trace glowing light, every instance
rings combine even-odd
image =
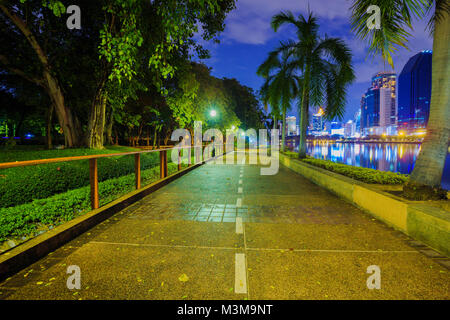
[[[323,111],[322,107],[320,107],[317,113],[316,115],[315,113],[315,116],[319,116],[320,117],[324,115],[324,109]]]
[[[215,117],[217,113],[216,112],[215,110],[211,110],[210,115],[213,117]]]

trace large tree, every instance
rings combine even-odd
[[[320,37],[318,32],[319,26],[316,17],[311,13],[306,17],[301,14],[296,19],[291,11],[279,13],[272,18],[271,26],[275,32],[285,23],[295,28],[297,39],[282,42],[275,52],[285,55],[293,60],[289,63],[296,71],[300,78],[301,87],[298,99],[299,103],[300,133],[299,158],[306,158],[306,140],[309,108],[310,104],[317,105],[326,104],[325,115],[327,119],[342,118],[345,110],[347,86],[353,81],[355,77],[352,65],[352,55],[346,44],[339,38]],[[266,62],[273,58],[269,56]]]
[[[127,0],[74,1],[58,0],[21,0],[21,2],[2,0],[0,4],[0,24],[5,30],[0,37],[2,48],[11,47],[6,52],[0,52],[0,69],[16,74],[45,89],[51,99],[69,147],[84,143],[90,148],[102,148],[104,136],[109,136],[115,109],[120,109],[127,100],[137,97],[137,93],[153,85],[163,96],[168,95],[167,80],[176,76],[178,59],[186,60],[195,52],[202,56],[207,53],[194,39],[194,34],[200,34],[204,39],[217,41],[216,37],[224,28],[224,20],[227,13],[234,8],[235,0],[164,0],[149,1]],[[64,15],[67,5],[79,4],[82,14],[81,30],[67,30]]]
[[[16,2],[3,0],[0,4],[0,24],[3,30],[0,40],[3,49],[0,53],[0,65],[8,72],[22,77],[35,85],[43,88],[50,98],[60,124],[64,131],[67,146],[75,146],[80,144],[80,134],[76,119],[72,111],[67,105],[63,89],[57,75],[58,69],[54,63],[56,59],[51,51],[58,49],[56,43],[62,43],[62,34],[56,35],[52,33],[51,23],[46,23],[52,20],[52,16],[60,17],[64,11],[58,6],[49,5],[43,8],[40,2],[35,1],[22,4]]]
[[[441,181],[449,144],[450,132],[450,6],[449,0],[392,0],[388,1],[380,0],[355,0],[352,6],[352,21],[353,27],[359,37],[367,40],[370,46],[369,51],[373,55],[380,54],[394,68],[392,54],[400,47],[407,47],[408,38],[412,35],[407,31],[412,29],[412,17],[425,18],[431,10],[435,10],[429,23],[429,28],[433,35],[432,80],[432,89],[429,120],[427,127],[427,132],[408,184],[404,186],[405,195],[413,199],[439,198],[446,197],[446,192],[440,188]],[[381,10],[380,20],[381,24],[381,29],[368,29],[366,22],[370,15],[366,10],[371,5],[378,5]]]
[[[239,127],[241,123],[234,111],[230,106],[232,103],[232,97],[228,95],[222,80],[211,75],[211,69],[204,65],[205,64],[195,63],[193,65],[193,70],[196,80],[199,84],[199,88],[194,103],[196,107],[194,112],[196,121],[197,120],[203,121],[203,128],[214,128],[224,131],[233,127],[231,126]],[[215,116],[210,115],[213,110],[217,113]]]
[[[236,79],[223,78],[222,82],[226,91],[231,100],[230,106],[241,122],[241,128],[246,130],[252,128],[257,130],[264,128],[264,120],[265,116],[261,107],[261,104],[253,89],[242,84]]]

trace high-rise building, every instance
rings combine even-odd
[[[291,116],[286,118],[286,127],[287,125],[286,132],[287,136],[291,136],[296,135],[296,118],[295,116]]]
[[[317,112],[318,113],[313,114],[312,121],[312,128],[311,133],[314,135],[322,135],[322,134],[324,130],[324,125],[325,125],[323,117],[324,116],[324,112],[322,108],[320,107]]]
[[[418,129],[425,129],[428,122],[430,108],[432,73],[432,50],[425,50],[410,58],[404,67],[399,77],[398,121],[399,128],[405,130],[409,133],[412,133]]]
[[[396,74],[391,72],[380,72],[372,77],[372,85],[362,97],[361,102],[361,133],[364,135],[380,135],[384,133],[390,133],[395,131],[397,111],[396,104]]]
[[[341,123],[334,121],[330,123],[330,135],[344,136],[344,128]]]
[[[379,126],[379,88],[369,88],[364,96],[364,102],[363,107],[361,111],[362,115],[361,121],[362,123],[363,135],[368,136],[366,135],[371,135],[375,134],[374,132],[374,128]]]
[[[355,136],[356,128],[356,124],[351,120],[348,121],[348,122],[344,124],[344,137],[346,138],[350,138]]]
[[[361,109],[355,113],[355,122],[354,120],[355,126],[355,137],[360,137],[361,133]]]

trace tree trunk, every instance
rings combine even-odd
[[[157,137],[157,126],[155,126],[154,134],[153,145],[153,149],[157,148],[156,147]]]
[[[306,158],[306,141],[308,121],[309,101],[309,65],[307,65],[305,71],[304,83],[303,88],[301,103],[300,110],[300,130],[299,145],[298,158],[301,159]]]
[[[283,116],[282,123],[283,127],[282,128],[282,149],[281,147],[282,152],[285,152],[285,142],[286,126],[286,112],[284,109],[282,115]]]
[[[113,130],[115,131],[115,145],[119,145],[119,137],[117,129]]]
[[[450,54],[449,50],[450,36],[450,18],[448,13],[443,12],[442,20],[436,22],[433,43],[432,70],[432,90],[429,119],[427,127],[427,132],[421,147],[421,150],[410,178],[410,182],[431,187],[440,187],[445,162],[448,150],[448,143],[450,135],[450,73]]]
[[[55,105],[51,104],[47,112],[46,131],[46,148],[49,149],[49,150],[53,148],[52,141],[52,123],[54,106]]]
[[[60,125],[63,129],[63,133],[65,138],[65,147],[71,147],[80,146],[79,132],[76,130],[74,118],[70,109],[66,107],[64,97],[61,89],[56,79],[52,77],[48,71],[44,71],[44,76],[47,81],[48,93],[54,105],[56,114]]]
[[[112,106],[107,114],[107,122],[105,135],[106,137],[106,144],[108,145],[112,145],[114,144],[112,136],[113,126],[114,120]]]
[[[74,118],[69,108],[65,104],[64,96],[56,78],[51,75],[51,68],[47,56],[26,24],[21,18],[11,11],[4,5],[0,5],[0,8],[19,29],[24,35],[37,55],[43,67],[43,78],[36,83],[44,87],[47,93],[51,99],[60,125],[63,129],[65,140],[65,146],[70,147],[79,146],[80,142],[79,135],[74,124]],[[26,78],[30,80],[27,76]]]
[[[169,137],[167,134],[164,139],[164,145],[167,146],[168,144]]]
[[[141,138],[144,125],[144,121],[141,121],[140,125],[139,126],[137,135],[136,140],[136,146],[140,146],[140,142]]]
[[[105,124],[105,117],[107,97],[107,93],[102,90],[99,90],[94,100],[92,105],[88,124],[87,141],[87,146],[92,149],[104,149],[103,142]]]

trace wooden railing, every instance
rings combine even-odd
[[[141,154],[148,153],[159,152],[160,166],[160,178],[163,179],[168,176],[168,170],[167,151],[178,150],[178,170],[180,171],[182,167],[182,163],[181,150],[185,149],[197,151],[195,153],[195,164],[199,163],[199,149],[201,148],[202,155],[205,146],[199,147],[181,147],[167,148],[151,150],[147,150],[132,152],[105,154],[82,156],[69,157],[46,159],[23,161],[0,163],[0,169],[31,166],[43,164],[68,162],[72,161],[89,160],[90,191],[91,201],[91,207],[93,210],[99,208],[98,165],[98,159],[102,158],[131,155],[134,155],[135,159],[134,163],[135,179],[135,186],[137,190],[141,189]],[[191,161],[192,154],[190,154],[188,158],[188,166],[192,166]]]

